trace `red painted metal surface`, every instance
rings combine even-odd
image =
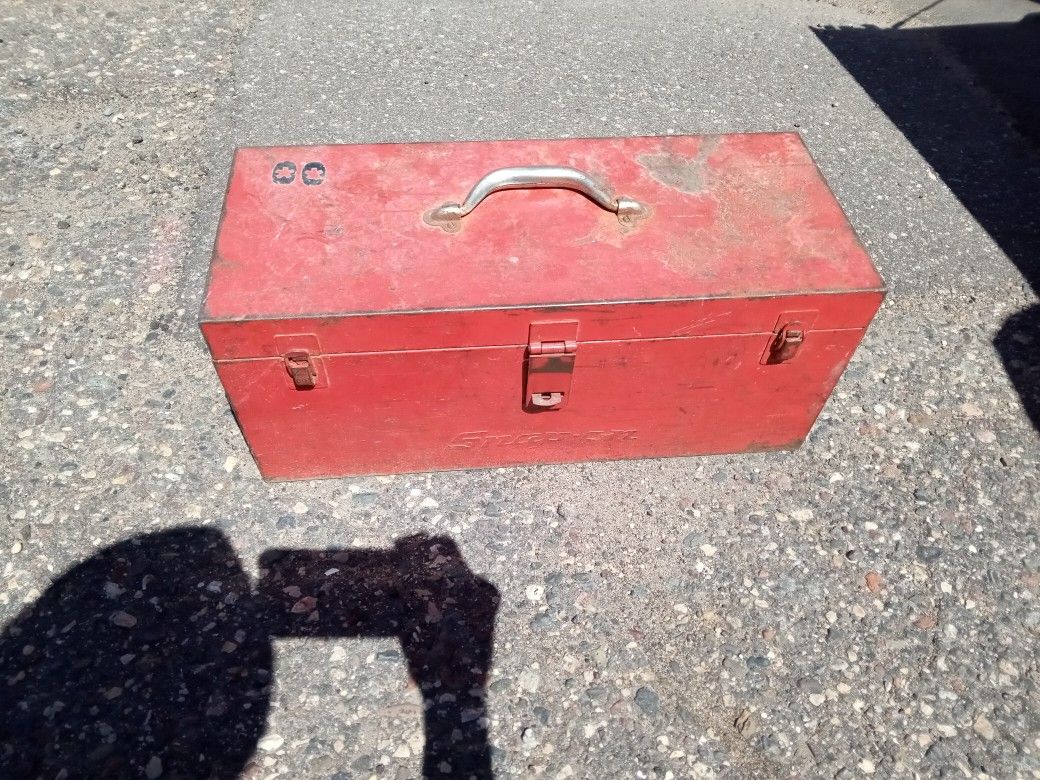
[[[883,298],[882,282],[796,133],[716,136],[241,149],[236,154],[201,324],[238,422],[265,477],[283,479],[600,459],[750,451],[794,447],[805,437]],[[490,170],[521,164],[577,167],[648,208],[649,216],[629,226],[576,192],[552,189],[497,191],[461,220],[455,234],[423,221],[423,216],[447,201],[461,201],[473,184]]]

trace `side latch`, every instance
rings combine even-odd
[[[309,390],[328,387],[328,380],[326,368],[323,362],[321,346],[315,334],[279,334],[274,336],[274,346],[282,360],[286,385],[298,390]]]
[[[781,313],[776,322],[772,334],[760,361],[763,365],[772,365],[786,363],[794,359],[803,346],[808,335],[812,331],[818,315],[818,311],[812,310],[804,311],[786,311]]]
[[[527,411],[535,412],[561,409],[569,399],[577,349],[577,330],[578,322],[564,322],[536,323],[531,325],[527,353],[525,359],[524,406]]]
[[[804,341],[805,331],[801,323],[794,322],[783,326],[774,336],[769,348],[766,364],[776,364],[786,362],[794,358]]]
[[[317,372],[308,352],[301,350],[295,350],[284,354],[284,363],[296,389],[301,390],[314,388],[317,380]]]

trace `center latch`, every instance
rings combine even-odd
[[[536,323],[531,325],[527,353],[525,358],[524,405],[525,409],[532,412],[557,410],[563,407],[569,399],[577,349],[577,321]]]

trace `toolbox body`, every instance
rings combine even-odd
[[[805,438],[884,297],[882,282],[797,133],[708,136],[250,148],[236,151],[200,324],[221,381],[262,474],[274,480],[620,458],[762,451],[797,447]]]

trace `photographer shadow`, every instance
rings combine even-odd
[[[132,538],[102,550],[67,572],[6,626],[0,638],[0,776],[15,778],[233,778],[247,765],[265,728],[272,688],[272,640],[281,637],[396,637],[423,698],[426,743],[422,769],[424,777],[491,777],[485,697],[498,597],[495,587],[470,572],[455,543],[445,537],[409,536],[387,550],[271,550],[260,556],[260,581],[253,584],[225,535],[207,528],[183,528]]]

